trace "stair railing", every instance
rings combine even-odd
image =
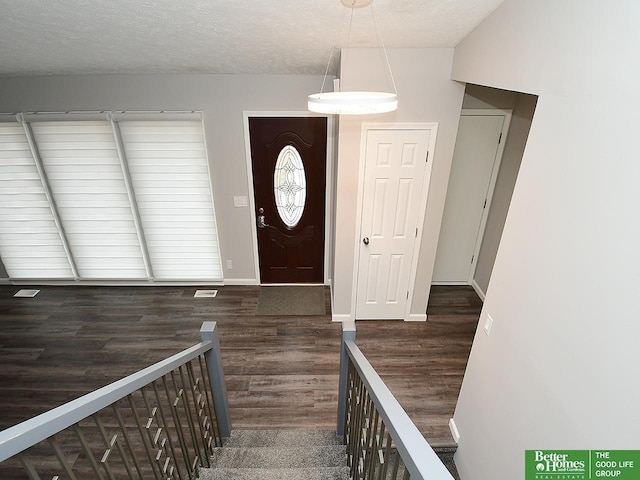
[[[355,322],[344,322],[343,327],[339,389],[337,434],[343,435],[347,450],[347,456],[351,480],[393,480],[401,478],[405,480],[454,480],[452,476],[388,388],[355,343]]]
[[[129,376],[54,409],[0,432],[0,461],[4,467],[14,468],[11,479],[25,474],[32,480],[44,478],[93,478],[101,480],[120,478],[197,479],[199,466],[209,466],[213,447],[222,446],[222,438],[229,437],[231,428],[228,405],[215,322],[204,322],[201,329],[201,342],[173,356]]]

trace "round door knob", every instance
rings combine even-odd
[[[369,239],[368,237],[364,237],[363,239],[363,243],[366,245],[370,244],[369,243]]]

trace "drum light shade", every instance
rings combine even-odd
[[[358,91],[346,91],[324,92],[324,86],[327,82],[327,76],[333,55],[332,47],[320,92],[308,96],[308,111],[324,114],[341,114],[361,115],[385,113],[395,111],[398,107],[397,90],[382,37],[379,34],[372,6],[371,13],[375,33],[383,52],[386,65],[393,88],[394,93],[384,92]],[[370,6],[373,0],[340,0],[346,9],[351,9],[351,19],[349,23],[349,33],[346,38],[350,38],[353,15],[353,10]]]
[[[347,91],[343,92],[329,92],[312,94],[308,96],[308,110],[313,112],[327,114],[352,114],[356,115],[369,114],[384,113],[393,111],[397,109],[398,105],[397,95],[393,93],[379,92],[370,92]]]

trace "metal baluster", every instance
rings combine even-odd
[[[174,396],[175,400],[172,399],[166,377],[166,375],[162,377],[162,382],[168,399],[173,420],[180,446],[183,459],[185,463],[187,476],[190,480],[192,477],[192,473],[190,467],[191,463],[185,441],[180,419],[177,410],[177,406],[179,399],[179,392],[174,391]]]
[[[370,463],[373,456],[373,441],[374,443],[373,435],[375,422],[377,422],[377,413],[373,401],[369,396],[368,405],[367,424],[364,425],[367,428],[364,447],[365,451],[364,459],[365,463],[363,470],[363,476],[368,479],[369,477],[368,473],[369,469],[368,466]]]
[[[194,400],[194,405],[201,434],[204,450],[204,455],[207,467],[211,468],[211,457],[213,453],[211,443],[213,440],[213,434],[208,425],[208,415],[206,409],[206,402],[203,398],[204,393],[200,391],[200,379],[195,378],[192,362],[190,362],[185,365]]]
[[[357,429],[356,422],[357,424],[358,410],[358,378],[355,371],[355,367],[351,364],[353,385],[351,389],[352,391],[352,410],[350,416],[350,424],[349,428],[350,432],[350,456],[351,460],[350,465],[350,477],[353,478],[354,474],[354,464],[356,463],[357,453],[356,435]]]
[[[383,453],[383,449],[385,437],[385,430],[386,428],[384,422],[381,418],[381,428],[379,434],[379,440],[382,439],[379,443],[378,456],[380,468],[379,467],[378,473],[377,480],[381,480],[384,478],[383,471],[386,476],[386,460]]]
[[[185,443],[188,449],[188,442],[187,440],[190,436],[193,449],[195,455],[192,463],[190,460],[190,471],[197,479],[197,471],[196,466],[199,460],[199,452],[193,430],[192,422],[190,416],[187,394],[185,391],[185,387],[182,383],[180,386],[176,380],[175,370],[169,373],[175,390],[178,392],[178,396],[176,400],[176,410],[179,412],[181,404],[186,416],[187,423],[186,427],[188,436],[185,435]]]
[[[113,411],[115,414],[126,444],[129,451],[135,468],[138,473],[140,480],[145,480],[136,454],[133,448],[133,445],[128,434],[126,427],[122,419],[120,412],[115,404],[111,405]]]
[[[203,436],[208,458],[210,456],[216,443],[215,434],[206,396],[206,391],[202,390],[205,388],[202,377],[198,377],[193,366],[193,362],[189,362],[186,366],[188,375],[193,386],[193,391],[196,396],[197,412],[200,424],[204,432]]]
[[[178,458],[176,455],[176,450],[173,443],[171,436],[170,426],[167,421],[165,416],[163,404],[158,390],[155,381],[152,384],[152,386],[158,407],[158,411],[160,412],[160,417],[165,430],[165,437],[169,443],[169,447],[174,461],[175,469],[178,473],[179,480],[183,480],[182,473],[178,465]],[[144,390],[143,393],[144,396]]]
[[[353,459],[353,426],[355,421],[356,409],[356,396],[355,373],[355,369],[351,361],[349,363],[348,397],[348,411],[345,419],[346,423],[345,428],[345,441],[347,441],[347,450],[350,460],[349,466],[351,467],[352,464],[351,459]]]
[[[352,411],[354,395],[354,370],[353,365],[349,359],[348,365],[347,380],[347,402],[345,418],[345,424],[344,428],[345,434],[345,441],[346,439],[348,430],[350,430],[353,411]]]
[[[21,453],[17,455],[24,468],[28,475],[30,480],[41,480],[39,475],[31,463],[26,456]]]
[[[399,465],[399,461],[400,457],[399,452],[396,451],[394,455],[394,461],[391,479],[393,480],[397,479],[397,474]]]
[[[161,476],[166,478],[167,473],[166,473],[171,463],[171,457],[165,450],[165,444],[167,441],[167,436],[160,442],[160,438],[164,430],[163,427],[157,417],[158,407],[151,407],[144,386],[139,390],[142,396],[146,410],[148,420],[144,427],[147,432],[150,447],[156,451],[154,459]],[[155,436],[152,432],[151,428],[155,421],[157,423]],[[163,454],[167,457],[166,458],[163,465],[161,458]],[[174,467],[171,467],[169,476],[171,475]]]
[[[72,467],[68,463],[61,448],[55,439],[55,436],[50,436],[47,440],[53,450],[56,457],[57,457],[58,461],[70,480],[77,480],[73,471]]]
[[[113,446],[110,442],[103,424],[98,415],[92,415],[93,418],[101,434],[106,449],[110,452]],[[133,478],[133,476],[126,457],[122,448],[116,438],[115,445],[122,459],[123,465],[126,471],[129,478]],[[102,458],[101,462],[107,474],[111,480],[116,480],[107,461],[109,456],[105,454]]]
[[[185,395],[184,407],[195,451],[197,455],[200,465],[202,465],[202,451],[206,454],[206,448],[203,444],[203,451],[200,450],[200,445],[198,441],[198,428],[196,428],[196,424],[201,428],[196,418],[194,422],[192,406],[197,409],[195,396],[193,392],[192,385],[190,382],[185,381],[185,376],[183,370],[183,366],[179,366],[178,371]],[[201,433],[200,437],[204,443],[201,430]]]
[[[385,457],[385,461],[383,469],[382,478],[385,479],[387,478],[387,474],[389,462],[391,459],[391,446],[392,442],[391,437],[389,433],[387,433],[386,440]]]
[[[352,397],[352,392],[349,386],[349,380],[347,383],[346,393],[345,424],[343,434],[343,444],[345,445],[345,449],[349,466],[350,466],[349,456],[351,443],[350,442],[350,422],[352,403],[351,401]]]
[[[376,434],[378,431],[378,412],[372,398],[370,400],[371,410],[369,414],[371,425],[369,429],[369,455],[370,457],[369,462],[369,466],[367,469],[367,478],[372,478],[371,467],[373,461],[375,456],[376,450]]]
[[[200,377],[203,383],[203,389],[206,401],[215,442],[215,446],[222,447],[222,437],[220,433],[217,417],[215,413],[215,400],[213,397],[210,383],[208,375],[208,368],[206,364],[206,358],[204,355],[200,355],[198,359],[200,371]]]
[[[140,435],[141,440],[148,458],[153,473],[157,480],[160,480],[161,478],[160,472],[156,470],[157,465],[155,461],[154,456],[150,449],[150,445],[148,443],[145,438],[144,430],[149,430],[144,428],[140,420],[140,418],[136,409],[134,401],[131,393],[127,397],[134,419]]]
[[[365,407],[365,421],[362,430],[362,452],[363,450],[362,474],[363,478],[367,478],[366,473],[366,468],[370,457],[371,441],[371,433],[373,426],[373,412],[375,408],[367,390],[367,401]]]
[[[362,459],[362,425],[364,422],[366,399],[366,390],[362,380],[358,375],[357,404],[357,408],[356,421],[354,425],[355,433],[354,438],[356,451],[356,455],[354,458],[354,462],[353,477],[357,473],[361,457]],[[359,474],[357,478],[361,478]]]
[[[370,450],[370,456],[369,465],[367,469],[367,473],[366,477],[369,479],[373,478],[375,474],[375,460],[377,457],[378,443],[377,438],[379,426],[380,421],[378,412],[374,406],[373,413],[373,419],[371,435]]]
[[[79,422],[73,428],[76,435],[94,472],[96,476],[99,480],[103,480],[104,478],[100,470],[96,460],[90,447],[82,431]]]
[[[343,432],[343,444],[347,445],[347,450],[348,452],[349,438],[349,430],[350,418],[351,400],[352,396],[350,378],[350,363],[347,366],[347,381],[345,385],[345,410]]]
[[[364,400],[362,418],[359,434],[360,434],[359,442],[360,452],[360,456],[359,467],[361,471],[361,478],[365,479],[365,464],[367,460],[368,448],[368,432],[370,427],[371,417],[371,400],[368,391],[363,382],[363,396]]]

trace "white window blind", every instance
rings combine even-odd
[[[58,229],[22,124],[3,122],[0,127],[0,254],[9,276],[15,279],[73,279],[74,276]]]
[[[11,279],[21,280],[56,279],[145,281],[222,281],[223,275],[203,127],[199,113],[141,113],[78,112],[67,114],[18,114],[18,122],[0,122],[0,254]]]
[[[192,280],[222,280],[223,276],[203,130],[201,121],[120,121],[119,125],[154,277],[163,280],[187,279]]]
[[[111,125],[109,121],[57,121],[32,123],[33,132],[60,218],[80,277],[87,279],[146,279],[147,275],[119,158]]]

